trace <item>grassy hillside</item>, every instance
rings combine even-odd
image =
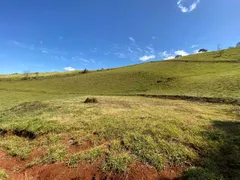
[[[194,62],[161,61],[157,62],[142,64],[105,71],[91,72],[84,74],[80,72],[75,72],[70,74],[58,76],[40,77],[36,79],[26,80],[18,80],[8,81],[4,80],[0,81],[0,90],[15,91],[30,91],[34,92],[64,94],[70,93],[89,94],[122,94],[126,95],[131,94],[150,94],[173,95],[205,96],[212,97],[239,97],[240,81],[240,63],[230,63],[226,62],[220,63],[208,62],[204,63],[200,62]]]
[[[224,52],[220,58],[216,58],[216,55],[220,52],[212,52],[192,55],[180,58],[173,61],[161,61],[142,64],[114,69],[99,71],[94,71],[83,74],[83,73],[79,71],[67,73],[44,73],[37,76],[33,74],[29,75],[29,80],[23,80],[24,75],[4,76],[0,77],[0,90],[27,91],[51,93],[56,93],[60,94],[65,93],[94,94],[122,94],[126,95],[131,94],[149,94],[172,95],[204,96],[213,97],[230,97],[239,98],[240,81],[240,48],[231,48],[233,49],[223,50]],[[228,62],[231,60],[235,60],[237,62]],[[201,62],[193,62],[197,60],[201,60]],[[188,62],[180,61],[181,60],[188,60]],[[218,63],[212,62],[217,61]]]
[[[0,77],[0,178],[19,179],[83,179],[126,179],[130,180],[147,179],[172,179],[181,177],[185,180],[200,179],[209,179],[213,180],[224,179],[239,179],[240,155],[240,111],[239,106],[234,105],[203,103],[129,96],[139,94],[166,95],[182,95],[203,97],[224,97],[239,100],[240,96],[240,62],[223,60],[217,62],[210,56],[212,53],[192,55],[192,60],[181,61],[180,58],[175,60],[154,62],[101,71],[57,73],[31,74],[27,79],[25,75],[5,75]],[[99,103],[91,104],[83,103],[85,99],[90,96],[96,97]],[[206,60],[196,59],[203,56],[210,58]],[[96,96],[98,95],[119,95],[117,96]],[[237,51],[240,49],[232,49],[227,51]]]
[[[196,54],[183,57],[176,59],[179,60],[183,60],[200,61],[219,61],[240,61],[240,47],[236,47],[238,48],[232,48],[218,51],[203,53]]]

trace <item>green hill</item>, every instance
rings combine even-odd
[[[201,53],[187,56],[176,59],[179,60],[183,60],[200,61],[218,61],[216,62],[223,61],[233,61],[239,62],[240,60],[240,49],[238,46],[237,48],[233,48],[222,50],[210,52],[205,53]]]
[[[93,179],[138,179],[142,177],[149,179],[148,175],[153,175],[155,179],[177,179],[181,177],[185,180],[194,179],[239,179],[240,146],[240,108],[235,103],[229,104],[220,104],[193,102],[179,100],[148,98],[131,96],[136,95],[152,96],[161,95],[161,97],[170,98],[179,96],[198,99],[225,99],[229,102],[240,102],[240,73],[239,48],[226,50],[224,55],[229,54],[229,58],[218,60],[212,56],[215,52],[193,55],[173,60],[153,62],[106,70],[84,72],[80,71],[62,73],[52,73],[4,75],[0,76],[0,152],[1,156],[0,165],[0,177],[23,177],[33,178],[27,175],[35,174],[33,179],[46,179],[45,177],[52,179]],[[83,103],[90,95],[97,99],[97,103]]]
[[[62,94],[76,93],[81,94],[95,94],[124,95],[146,94],[163,95],[178,95],[216,97],[228,97],[239,98],[240,80],[240,48],[234,48],[232,49],[224,50],[223,57],[216,61],[215,55],[219,52],[212,52],[193,55],[188,56],[173,60],[152,62],[148,63],[113,69],[100,71],[93,71],[84,74],[78,71],[69,73],[50,73],[38,74],[40,75],[34,79],[34,74],[29,76],[29,80],[23,80],[24,75],[2,76],[0,83],[0,89],[3,90],[40,92]]]

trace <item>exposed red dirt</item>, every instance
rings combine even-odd
[[[158,179],[158,173],[155,169],[148,165],[142,164],[144,163],[137,162],[133,164],[132,164],[129,171],[128,176],[128,178],[129,180],[134,179],[139,180],[137,179],[142,180],[154,180]]]
[[[138,162],[133,163],[130,167],[128,172],[123,174],[111,173],[106,173],[101,170],[100,166],[101,160],[93,164],[81,164],[76,168],[68,168],[64,163],[46,164],[41,164],[33,166],[34,167],[27,168],[27,164],[31,161],[30,160],[26,161],[21,161],[20,159],[7,156],[4,152],[0,152],[0,168],[4,170],[9,176],[11,180],[116,180],[114,179],[121,180],[172,180],[177,179],[184,169],[182,168],[170,168],[160,172],[158,172],[152,167],[148,165]],[[39,150],[35,150],[31,155],[30,159],[36,156],[40,157],[43,155],[43,151]]]
[[[29,160],[31,161],[35,159],[39,159],[43,158],[46,153],[44,150],[39,148],[40,149],[37,149],[33,150],[31,154],[30,155]]]
[[[177,167],[173,168],[168,168],[160,172],[158,176],[159,176],[158,180],[172,180],[180,178],[180,176],[186,169],[187,168],[180,167]]]

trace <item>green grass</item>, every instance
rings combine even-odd
[[[118,173],[122,173],[127,171],[129,166],[133,161],[133,157],[130,154],[126,153],[121,153],[119,154],[110,154],[108,158],[107,158],[105,163],[103,165],[103,169],[106,171],[113,171]]]
[[[41,97],[48,96],[45,94],[51,94],[55,96],[59,94],[63,95],[70,94],[94,94],[98,95],[102,94],[111,95],[124,95],[147,94],[172,95],[202,96],[211,97],[239,98],[240,80],[240,63],[229,63],[228,60],[221,60],[221,63],[209,62],[207,60],[218,60],[213,58],[211,54],[214,54],[218,52],[212,52],[206,53],[184,57],[181,59],[191,59],[192,62],[178,62],[179,58],[173,61],[161,61],[136,65],[132,66],[124,67],[106,71],[95,71],[84,74],[72,72],[73,73],[56,76],[48,76],[44,75],[41,79],[24,80],[0,81],[0,94],[5,94],[10,91],[17,93],[21,93],[26,92],[30,94],[34,93],[37,96]],[[239,48],[225,50],[227,54],[232,54],[229,59],[238,60]],[[203,58],[205,62],[194,62],[194,60],[202,59]]]
[[[131,164],[137,161],[151,166],[159,171],[169,167],[192,167],[184,175],[184,179],[217,179],[221,178],[230,179],[239,179],[240,155],[240,111],[239,106],[221,104],[217,104],[148,98],[127,95],[145,94],[166,95],[182,95],[202,97],[219,97],[239,99],[240,95],[240,63],[227,62],[233,57],[237,61],[239,49],[231,49],[224,52],[220,63],[211,62],[207,60],[215,61],[212,54],[217,52],[193,55],[191,62],[178,61],[169,61],[153,62],[109,70],[88,72],[84,74],[78,72],[55,74],[39,74],[39,77],[26,80],[22,80],[21,75],[1,77],[0,86],[0,148],[10,156],[17,157],[23,160],[28,160],[36,149],[41,152],[43,157],[34,157],[28,166],[39,164],[64,162],[71,167],[75,167],[82,163],[97,164],[106,172],[112,172],[123,173],[127,172]],[[96,98],[98,102],[87,104],[83,103],[86,98]],[[209,58],[204,62],[194,62],[194,60],[202,60],[200,57]],[[68,139],[74,139],[78,144],[71,145]]]
[[[8,179],[8,175],[4,172],[6,171],[0,170],[0,180]]]
[[[70,157],[68,163],[67,161],[68,166],[72,167],[76,166],[79,162],[85,162],[92,163],[100,158],[106,153],[107,153],[107,148],[104,146],[100,146],[98,147],[93,148],[89,150],[88,150],[75,154]]]
[[[0,143],[0,147],[6,150],[7,150],[7,154],[11,156],[16,156],[24,160],[28,158],[32,150],[32,148],[29,142],[26,140],[19,137],[13,136],[9,136],[11,137],[6,137],[1,139]]]
[[[138,97],[119,97],[95,96],[99,102],[95,104],[88,104],[82,103],[88,96],[61,96],[55,99],[51,99],[39,102],[33,101],[30,104],[34,103],[48,105],[35,109],[31,106],[13,105],[14,108],[7,108],[1,107],[0,123],[2,128],[11,132],[17,127],[26,130],[30,130],[39,135],[38,139],[31,139],[12,135],[4,137],[0,137],[0,147],[7,152],[11,156],[17,156],[23,159],[28,159],[30,153],[35,149],[39,149],[44,152],[44,158],[34,158],[29,167],[39,163],[45,163],[64,162],[71,167],[75,167],[80,163],[100,163],[103,170],[108,171],[115,171],[119,173],[126,172],[133,161],[138,161],[149,164],[158,170],[161,170],[169,166],[176,167],[189,165],[194,166],[201,164],[205,170],[217,175],[228,176],[229,174],[224,171],[230,160],[234,165],[227,170],[234,176],[238,177],[237,171],[239,156],[239,106],[223,105],[182,101],[178,100],[166,100]],[[70,151],[71,147],[66,140],[73,136],[77,141],[80,149],[87,143],[90,145],[85,149],[74,152]],[[19,107],[24,108],[30,108],[31,112],[25,109],[25,113],[20,112]]]

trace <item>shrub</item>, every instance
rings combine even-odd
[[[183,56],[182,55],[179,55],[175,56],[175,58],[179,58]]]
[[[86,103],[97,103],[98,102],[96,98],[88,98],[83,102]]]
[[[84,74],[84,73],[88,73],[88,71],[89,70],[85,69],[81,72]]]

